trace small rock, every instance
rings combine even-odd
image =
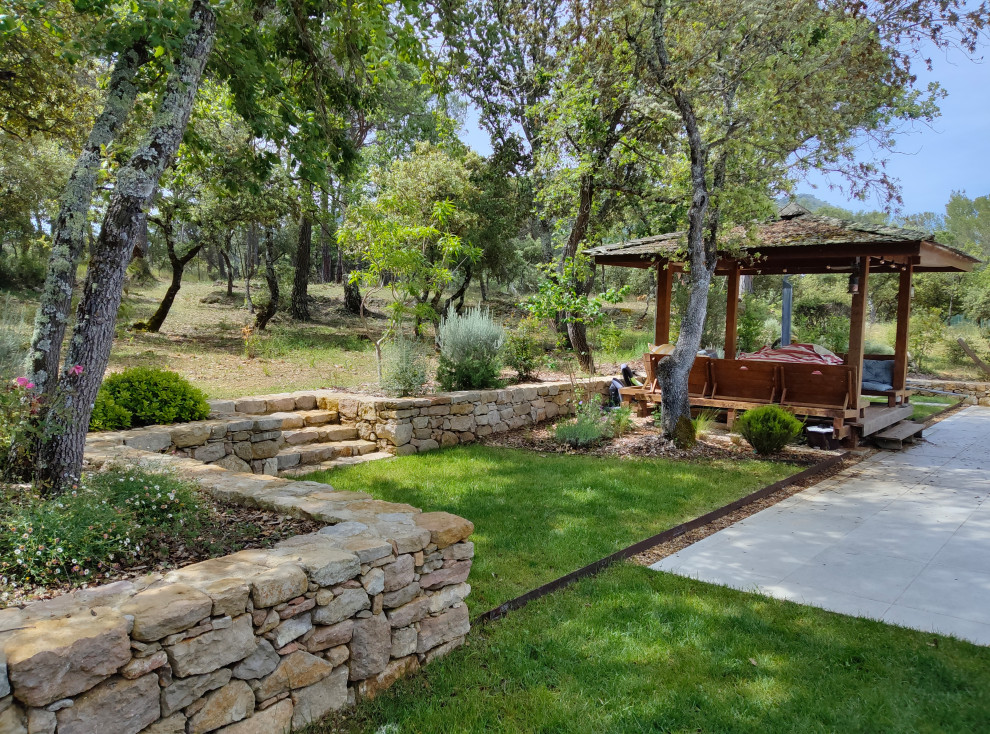
[[[419,596],[421,592],[421,588],[419,584],[415,582],[407,586],[394,592],[385,593],[383,599],[383,604],[385,608],[394,608],[402,606]]]
[[[197,637],[177,643],[166,650],[173,672],[176,676],[181,677],[211,672],[229,664],[240,661],[255,651],[256,642],[251,622],[250,615],[244,614],[233,620],[233,624],[227,629],[213,630]]]
[[[390,661],[383,671],[373,677],[361,681],[357,687],[357,693],[360,698],[367,700],[374,698],[377,694],[391,686],[399,679],[415,673],[419,668],[418,658],[413,654],[406,657]]]
[[[56,714],[45,709],[33,708],[28,710],[27,719],[27,730],[28,734],[55,734],[57,723]]]
[[[333,668],[332,664],[321,658],[304,651],[297,651],[283,658],[274,672],[265,678],[252,685],[257,700],[261,701],[295,689],[307,687],[316,683],[331,674]]]
[[[368,594],[373,596],[383,592],[386,574],[381,568],[372,568],[365,575],[361,577],[361,582],[365,590]]]
[[[392,632],[390,654],[391,658],[401,658],[412,654],[416,652],[418,634],[416,628],[411,626],[410,627],[394,628]]]
[[[163,666],[168,663],[167,655],[162,649],[147,657],[139,658],[134,658],[120,670],[120,674],[125,678],[129,680],[134,680]]]
[[[327,626],[316,626],[302,637],[300,641],[311,652],[318,652],[329,648],[348,643],[352,637],[353,629],[353,621],[348,619],[333,625]]]
[[[383,590],[386,592],[392,592],[407,586],[413,582],[414,572],[414,561],[411,555],[405,554],[398,557],[396,561],[383,567],[384,577]]]
[[[355,589],[344,589],[328,604],[324,606],[318,606],[313,612],[313,621],[320,624],[334,624],[354,616],[360,610],[370,608],[370,599],[362,587]]]
[[[142,731],[141,734],[185,734],[186,730],[186,717],[183,713],[179,712],[165,718],[161,719]]]
[[[424,575],[419,580],[420,586],[426,589],[435,589],[444,586],[459,584],[463,582],[468,578],[471,568],[471,561],[451,561],[451,565]]]
[[[273,645],[276,649],[284,646],[308,632],[312,627],[311,615],[307,613],[300,616],[290,618],[283,621],[273,630],[271,640]]]

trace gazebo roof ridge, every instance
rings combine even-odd
[[[727,238],[752,236],[740,246],[743,252],[765,254],[769,251],[777,251],[780,257],[792,257],[803,260],[808,257],[827,258],[834,254],[838,259],[853,256],[874,256],[886,252],[915,255],[917,265],[923,270],[966,271],[981,261],[967,253],[937,241],[934,234],[920,230],[837,218],[813,213],[792,201],[782,208],[777,217],[748,225],[738,225],[729,231]],[[643,267],[652,262],[675,259],[682,249],[686,233],[681,231],[661,234],[588,248],[587,253],[599,263]]]

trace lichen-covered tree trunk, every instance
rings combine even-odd
[[[279,284],[275,266],[274,247],[273,238],[270,231],[266,237],[264,256],[265,260],[265,277],[269,292],[269,299],[258,311],[256,315],[256,328],[263,331],[278,310],[280,297]]]
[[[104,151],[114,140],[133,108],[138,91],[135,79],[137,72],[148,58],[143,42],[119,54],[111,73],[105,103],[76,162],[60,198],[59,211],[52,228],[52,245],[44,288],[36,315],[29,359],[30,376],[39,391],[49,396],[57,382],[62,344],[68,323],[78,264],[85,249],[89,229],[88,217]]]
[[[295,270],[290,303],[290,314],[294,320],[311,321],[308,300],[308,288],[310,273],[312,241],[312,220],[308,214],[304,214],[301,218],[295,263]]]
[[[190,13],[191,25],[148,130],[128,162],[119,172],[96,245],[92,253],[64,371],[47,407],[45,422],[48,437],[39,451],[38,478],[47,493],[59,493],[80,476],[86,435],[94,402],[109,360],[125,273],[143,216],[165,168],[174,158],[188,123],[194,100],[215,35],[216,21],[213,11],[206,0],[194,0]]]

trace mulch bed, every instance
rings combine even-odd
[[[208,496],[200,496],[207,515],[203,519],[203,533],[189,544],[171,534],[145,538],[143,556],[132,559],[88,584],[65,584],[29,587],[5,588],[0,596],[0,608],[56,597],[79,588],[86,588],[135,578],[148,574],[163,573],[195,563],[219,557],[242,550],[268,548],[289,537],[315,532],[326,525],[322,523],[287,517],[269,511],[246,508],[219,502]]]
[[[575,448],[560,443],[556,440],[552,423],[489,436],[481,440],[486,445],[558,454],[583,455],[627,459],[656,458],[680,460],[751,460],[757,457],[749,445],[729,435],[724,426],[717,426],[690,449],[678,449],[672,442],[661,437],[651,418],[634,417],[634,429],[620,437],[606,440],[594,446]],[[774,457],[774,461],[808,467],[820,461],[831,453],[800,446],[790,446]]]

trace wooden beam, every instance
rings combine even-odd
[[[737,318],[739,298],[740,270],[738,262],[727,276],[727,304],[725,330],[724,350],[725,358],[730,359],[735,359],[737,346]]]
[[[862,257],[859,272],[859,285],[858,292],[852,295],[849,349],[846,363],[854,367],[855,371],[854,388],[855,393],[851,402],[854,406],[858,405],[862,387],[862,376],[868,296],[869,257]]]
[[[913,266],[909,264],[906,269],[900,272],[896,321],[895,353],[892,385],[895,390],[903,390],[906,386],[908,363],[907,359],[913,271]]]
[[[657,269],[656,311],[654,344],[659,345],[669,343],[670,338],[671,308],[672,287],[673,275],[670,268],[664,263],[659,263]]]

